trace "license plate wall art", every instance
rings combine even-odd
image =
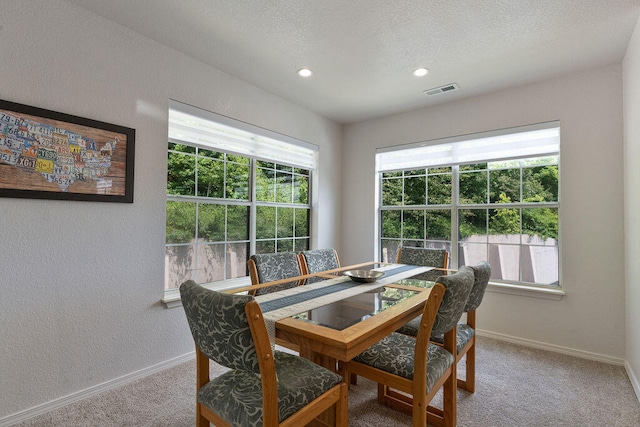
[[[34,198],[133,203],[133,183],[135,130],[129,128],[11,102],[0,100],[0,197]]]

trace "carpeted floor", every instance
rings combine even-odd
[[[565,426],[570,427],[640,427],[640,405],[623,367],[602,363],[512,344],[480,336],[478,341],[476,391],[472,394],[458,390],[458,427],[475,427]],[[16,425],[20,427],[53,426],[59,427],[100,426],[188,427],[195,425],[195,362],[188,362],[110,391],[64,407]],[[410,417],[376,404],[376,384],[359,377],[357,386],[351,386],[349,394],[349,425],[354,427],[377,426],[391,427],[412,425]],[[212,366],[214,372],[222,372],[218,366]]]

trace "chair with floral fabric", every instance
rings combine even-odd
[[[296,252],[281,252],[279,253],[256,254],[251,256],[247,263],[252,284],[253,285],[279,280],[286,279],[302,275],[298,258]],[[294,281],[257,289],[251,292],[255,296],[298,286],[302,283],[299,279]]]
[[[430,425],[452,427],[456,425],[456,325],[463,312],[474,281],[473,269],[463,266],[454,274],[438,277],[420,319],[417,337],[394,332],[389,335],[345,364],[340,365],[343,376],[358,374],[378,383],[378,402],[412,415],[413,427]],[[443,390],[441,409],[428,405],[441,387]],[[431,334],[444,334],[444,345],[440,346],[429,342]]]
[[[471,266],[474,272],[474,284],[464,310],[466,314],[466,322],[459,322],[457,326],[457,363],[466,355],[465,365],[466,369],[466,374],[465,379],[458,378],[457,383],[458,387],[470,392],[475,392],[475,361],[476,339],[476,310],[481,303],[491,276],[491,267],[488,262],[483,261],[475,266]]]
[[[475,266],[470,266],[474,273],[474,282],[463,312],[466,313],[466,322],[459,322],[457,326],[456,339],[456,364],[466,355],[465,366],[466,375],[465,379],[457,378],[457,386],[472,393],[475,391],[475,351],[476,337],[475,333],[476,325],[476,310],[481,303],[491,275],[491,268],[488,262],[484,261]],[[419,329],[419,318],[411,321],[399,329],[398,332],[416,337]],[[441,345],[445,342],[443,334],[432,334],[431,341]]]
[[[308,424],[319,415],[331,407],[335,407],[336,417],[335,426],[347,427],[347,387],[340,376],[306,359],[287,353],[272,350],[260,307],[251,295],[231,295],[209,290],[190,280],[180,285],[180,292],[189,327],[196,345],[197,385],[196,412],[196,425],[200,427],[209,426],[210,422],[218,426],[285,426],[294,427]],[[209,359],[231,370],[215,378],[209,378]]]
[[[444,249],[434,249],[402,246],[398,249],[397,262],[401,264],[405,264],[432,267],[438,268],[413,277],[416,279],[430,281],[434,281],[440,276],[447,273],[445,271],[448,267],[449,253]]]
[[[323,271],[340,268],[340,262],[336,250],[332,248],[327,249],[320,249],[303,251],[298,254],[301,270],[303,275],[321,272]],[[306,280],[306,284],[314,283],[323,279],[320,278],[311,278]]]

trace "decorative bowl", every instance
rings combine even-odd
[[[358,282],[373,282],[382,277],[386,275],[384,272],[375,271],[371,270],[350,270],[342,273],[347,276],[352,280]]]

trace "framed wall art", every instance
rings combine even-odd
[[[52,199],[133,203],[133,186],[135,130],[116,125],[7,101],[0,99],[0,197]]]

